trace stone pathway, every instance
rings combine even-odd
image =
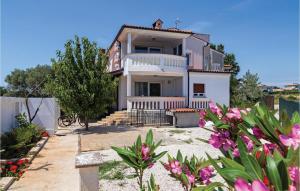
[[[75,169],[75,156],[78,151],[78,135],[73,133],[65,130],[58,133],[66,135],[64,136],[54,136],[49,139],[45,146],[33,161],[29,169],[25,173],[19,181],[17,181],[11,186],[9,190],[16,191],[79,191],[79,173],[78,169]]]

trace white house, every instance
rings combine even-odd
[[[229,105],[230,91],[230,72],[224,69],[224,54],[210,48],[209,44],[210,36],[206,34],[195,33],[191,31],[181,30],[174,28],[163,28],[163,22],[159,19],[154,22],[152,27],[147,27],[128,25],[123,25],[116,36],[109,49],[109,70],[114,76],[119,78],[117,105],[118,110],[144,109],[149,110],[165,109],[184,108],[206,108],[210,100],[220,104]]]

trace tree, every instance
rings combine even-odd
[[[87,38],[83,37],[80,41],[79,37],[75,36],[75,41],[70,40],[66,42],[64,54],[60,51],[57,52],[57,59],[52,59],[52,66],[54,73],[54,80],[47,82],[47,89],[58,99],[61,106],[66,113],[74,113],[84,120],[86,130],[88,130],[88,120],[107,111],[108,106],[113,102],[113,98],[116,90],[116,82],[108,72],[107,70],[108,62],[108,57],[104,50],[97,47],[96,42],[90,42]]]
[[[2,96],[7,93],[7,89],[4,87],[0,86],[0,96]]]
[[[251,107],[256,103],[261,100],[262,96],[263,98],[263,93],[261,89],[258,85],[259,85],[259,79],[258,74],[251,74],[249,70],[248,70],[244,76],[243,76],[238,85],[237,91],[235,93],[234,98],[235,104],[236,106],[245,107]]]
[[[6,76],[5,80],[8,84],[8,91],[3,95],[9,96],[24,97],[29,121],[29,123],[32,123],[38,112],[42,103],[44,97],[48,97],[50,95],[46,93],[45,89],[45,85],[46,83],[49,79],[51,75],[52,71],[50,66],[48,65],[37,65],[36,67],[30,68],[24,70],[20,69],[16,69]],[[31,97],[41,97],[40,103],[39,104],[35,111],[31,112],[29,105],[29,98]]]
[[[24,97],[28,96],[33,97],[47,97],[50,95],[45,92],[45,84],[48,79],[51,75],[52,71],[50,66],[48,65],[37,65],[36,67],[30,68],[24,70],[20,69],[16,69],[6,76],[5,80],[8,84],[7,89],[9,90],[8,91],[5,95],[9,96]]]

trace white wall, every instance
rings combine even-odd
[[[14,117],[21,113],[25,112],[27,116],[28,116],[24,98],[8,97],[0,97],[1,109],[1,133],[9,131],[13,128],[17,126],[16,118]],[[41,105],[36,117],[33,121],[34,124],[36,124],[45,129],[51,134],[53,134],[57,128],[57,120],[60,114],[60,110],[58,104],[54,98],[44,98]],[[29,98],[29,107],[32,115],[38,106],[42,98]]]
[[[191,53],[190,64],[194,69],[203,69],[203,47],[207,44],[201,40],[198,39],[194,37],[190,36],[191,37],[186,38],[186,53]]]
[[[193,96],[193,84],[196,83],[201,83],[205,84],[205,93],[206,97],[217,103],[222,104],[229,106],[230,94],[230,74],[224,73],[206,73],[194,72],[190,72],[190,76],[189,93],[191,99]]]

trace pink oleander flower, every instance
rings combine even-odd
[[[269,191],[269,190],[265,184],[259,180],[254,180],[251,185],[246,181],[243,179],[239,178],[235,181],[235,185],[234,186],[236,191]]]
[[[227,114],[226,112],[226,117],[230,120],[241,120],[241,113],[239,109],[237,108],[230,108],[228,112]]]
[[[220,108],[214,103],[210,101],[209,103],[209,107],[212,112],[213,113],[219,116],[219,118],[222,114],[222,112]]]
[[[148,166],[149,169],[153,167],[154,163],[149,163]]]
[[[289,174],[290,178],[291,179],[294,186],[295,186],[300,183],[300,175],[299,177],[300,172],[300,168],[296,166],[292,166],[294,167],[288,167]]]
[[[241,138],[244,142],[246,145],[248,152],[252,152],[254,145],[253,141],[248,137],[244,135],[242,135]],[[238,147],[234,148],[233,153],[231,153],[235,156],[233,157],[240,157],[240,154],[238,148],[236,148]]]
[[[257,139],[265,138],[265,136],[263,132],[260,128],[256,127],[255,126],[252,130],[254,135]]]
[[[146,161],[147,160],[149,159],[150,149],[146,144],[143,144],[142,147],[141,151],[142,155],[142,160]]]
[[[300,124],[295,124],[292,129],[292,131],[288,136],[284,135],[279,135],[279,138],[283,145],[288,146],[292,146],[295,151],[299,146],[300,142]]]
[[[212,167],[208,166],[209,167],[202,168],[200,171],[200,175],[201,179],[203,182],[203,183],[207,185],[210,184],[210,179],[213,175],[214,169]]]
[[[195,176],[191,174],[186,176],[188,177],[189,180],[189,183],[192,184],[196,183],[195,182]]]
[[[165,169],[176,175],[181,175],[182,171],[181,165],[180,165],[179,161],[175,160],[176,161],[169,161],[169,162],[164,164]]]
[[[297,191],[297,190],[296,186],[292,185],[289,185],[289,191]]]
[[[200,110],[199,117],[200,115],[199,123],[199,127],[204,127],[206,123],[205,119],[204,118],[206,114],[205,110]]]
[[[235,144],[230,138],[230,134],[229,131],[224,131],[222,132],[216,132],[212,134],[209,140],[209,142],[213,147],[218,148],[222,148],[226,151],[231,148],[234,148]]]

